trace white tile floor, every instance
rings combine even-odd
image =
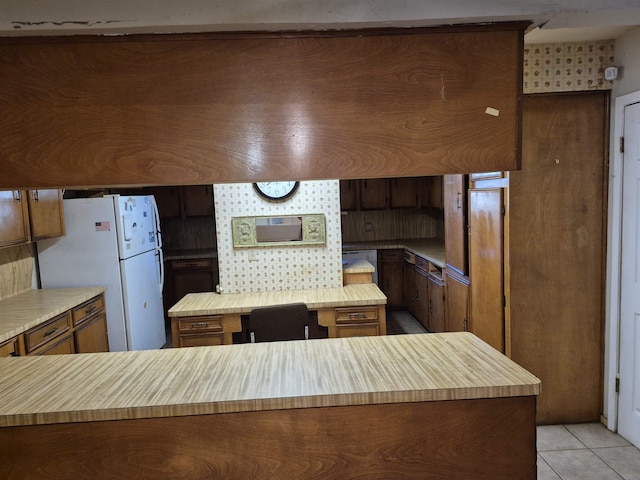
[[[632,445],[623,438],[609,431],[600,423],[588,424],[539,426],[537,430],[537,443],[538,457],[537,462],[538,480],[610,480],[640,480],[640,450]]]

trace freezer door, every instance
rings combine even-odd
[[[129,350],[139,350],[156,349],[162,347],[166,341],[164,312],[161,292],[159,288],[158,251],[154,250],[120,261],[123,287],[128,347]]]
[[[146,251],[152,250],[158,247],[158,242],[154,203],[153,196],[118,196],[112,196],[116,213],[117,223],[117,232],[119,247],[120,258],[124,259],[132,257]]]

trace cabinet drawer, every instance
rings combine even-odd
[[[343,324],[337,325],[336,331],[338,338],[354,337],[359,336],[379,336],[379,325],[376,321],[375,323],[363,323]]]
[[[71,312],[69,311],[48,321],[47,322],[27,331],[24,335],[26,352],[29,353],[56,337],[68,331],[71,327]]]
[[[420,256],[416,256],[415,259],[415,268],[420,274],[425,275],[426,275],[429,270],[430,266],[428,261]]]
[[[376,323],[377,325],[378,317],[378,308],[374,306],[372,307],[363,307],[341,308],[335,308],[336,320],[336,325],[347,324]]]
[[[41,348],[36,351],[29,354],[30,355],[50,355],[73,354],[75,353],[74,343],[72,334],[62,336],[54,341],[48,342]]]
[[[184,334],[179,336],[179,347],[213,346],[219,345],[223,345],[223,333],[204,333],[202,334],[196,334],[190,335]]]
[[[72,311],[73,325],[76,326],[77,325],[90,316],[101,310],[105,308],[104,296],[100,295],[76,307]]]
[[[179,331],[182,332],[223,332],[222,318],[221,314],[216,316],[209,316],[191,317],[179,318],[178,323]]]
[[[380,249],[380,257],[381,261],[401,261],[403,257],[403,253],[404,253],[402,249]]]
[[[18,338],[16,337],[8,340],[4,342],[0,343],[0,358],[4,357],[17,356],[19,351],[18,348]]]
[[[191,260],[173,260],[171,265],[173,270],[186,269],[204,269],[211,270],[213,262],[212,259],[193,259]]]

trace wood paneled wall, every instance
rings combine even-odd
[[[295,34],[223,34],[35,39],[4,39],[0,44],[0,159],[3,167],[0,188],[217,183],[280,179],[365,178],[434,175],[459,172],[510,170],[519,167],[519,104],[522,87],[523,23],[509,23],[468,27]]]

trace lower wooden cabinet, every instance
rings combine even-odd
[[[104,293],[93,298],[38,325],[11,339],[0,344],[0,357],[28,355],[40,355],[109,352],[107,324]]]
[[[172,340],[174,347],[210,346],[225,344],[224,324],[222,315],[212,315],[208,316],[182,317],[173,317],[174,324],[172,330],[173,339]]]
[[[433,333],[444,332],[445,330],[445,300],[444,283],[441,277],[430,274],[428,277],[429,314],[429,326],[428,331]]]
[[[15,337],[0,343],[0,358],[14,356],[18,356],[20,351],[19,346],[19,342],[18,337]]]
[[[467,331],[469,318],[469,281],[468,277],[460,276],[446,268],[444,285],[445,289],[445,331]]]
[[[172,297],[171,306],[177,302],[188,293],[207,292],[214,292],[219,281],[217,260],[213,258],[201,258],[197,259],[171,260],[171,275]]]
[[[336,336],[340,338],[359,336],[375,336],[380,335],[380,326],[377,305],[370,307],[358,307],[336,308],[335,311]]]
[[[380,288],[387,298],[387,306],[391,308],[403,306],[403,284],[402,279],[403,257],[403,249],[378,249],[378,283]]]

